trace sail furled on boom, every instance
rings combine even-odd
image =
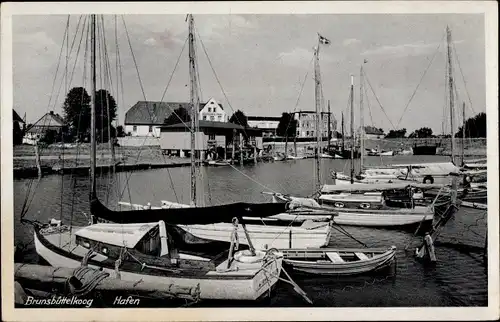
[[[290,203],[244,203],[242,202],[206,207],[171,208],[167,209],[152,209],[121,211],[115,211],[108,208],[104,205],[95,197],[91,202],[90,206],[91,214],[95,217],[117,223],[137,223],[156,222],[162,220],[166,223],[177,225],[207,224],[218,223],[231,223],[233,218],[252,217],[258,218],[267,217],[283,213],[291,209]]]

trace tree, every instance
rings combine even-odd
[[[427,127],[423,127],[417,130],[416,130],[409,135],[409,138],[429,138],[434,137],[432,129]]]
[[[115,135],[118,137],[125,137],[126,133],[125,135],[124,127],[121,125],[120,125],[116,127],[117,134]]]
[[[101,89],[96,92],[96,133],[99,142],[106,142],[109,140],[108,133],[108,127],[111,137],[116,137],[116,129],[112,126],[112,122],[116,117],[116,108],[117,110],[116,102],[113,96],[106,90]]]
[[[384,137],[387,138],[404,138],[406,134],[407,131],[406,128],[402,128],[404,129],[396,130],[390,130],[388,134]]]
[[[240,110],[235,111],[228,121],[231,123],[238,124],[244,127],[248,127],[248,121],[247,116]]]
[[[472,138],[485,138],[487,133],[486,132],[486,113],[481,112],[474,116],[468,119],[465,123],[465,137]],[[461,138],[462,136],[463,126],[461,126],[455,136]]]
[[[19,124],[19,122],[15,121],[13,123],[13,143],[14,145],[18,145],[22,143],[23,137],[23,132]]]
[[[78,137],[79,140],[83,140],[88,135],[90,126],[90,105],[91,99],[84,87],[73,87],[68,93],[63,105],[64,117],[66,122],[69,127],[69,131],[73,137]]]
[[[88,138],[90,133],[91,107],[90,108],[91,99],[84,87],[73,87],[68,93],[64,102],[63,107],[65,120],[69,127],[69,136],[81,140]],[[108,138],[108,127],[112,135],[116,132],[114,128],[111,124],[116,117],[117,104],[114,98],[107,90],[101,89],[96,92],[95,102],[96,124],[96,141],[107,142]]]
[[[295,120],[292,113],[288,113],[284,112],[286,113],[282,113],[276,132],[278,136],[289,137],[296,137],[297,121],[296,118]]]
[[[183,122],[186,123],[191,121],[191,119],[190,115],[187,110],[183,107],[178,107],[180,108],[175,109],[173,113],[171,114],[166,118],[165,117],[164,124],[166,125],[170,125],[179,123]]]

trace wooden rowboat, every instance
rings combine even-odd
[[[390,265],[394,261],[396,250],[394,245],[389,248],[368,248],[360,249],[348,248],[344,249],[338,248],[302,249],[293,249],[281,250],[284,256],[284,264],[293,268],[294,271],[310,274],[321,275],[355,275],[377,271]]]

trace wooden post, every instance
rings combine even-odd
[[[289,248],[292,248],[292,229],[290,226],[289,235]]]
[[[243,146],[243,137],[242,133],[239,134],[240,154],[240,165],[243,165],[244,163]]]
[[[42,173],[40,157],[38,149],[38,142],[35,142],[34,148],[35,152],[36,168],[37,166],[38,172],[38,177],[40,178],[42,177]]]
[[[257,149],[255,145],[254,144],[253,150],[254,158],[254,162],[257,163]]]

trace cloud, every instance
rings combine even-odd
[[[346,39],[342,42],[343,46],[347,47],[348,46],[356,44],[361,42],[361,41],[355,38],[348,38],[350,39]]]

